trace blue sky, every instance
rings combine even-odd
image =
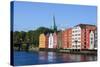
[[[82,23],[87,24],[91,24],[96,25],[97,21],[97,7],[95,6],[85,6],[79,5],[63,4],[59,4],[43,3],[31,2],[15,1],[14,4],[14,31],[23,31],[34,30],[41,26],[44,27],[46,27],[51,28],[51,27],[53,24],[53,16],[55,16],[55,18],[56,24],[59,29],[62,28],[67,28],[72,27],[78,24]]]

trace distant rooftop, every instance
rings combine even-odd
[[[73,27],[80,26],[82,28],[86,27],[87,26],[92,26],[96,27],[96,25],[88,24],[79,24]]]

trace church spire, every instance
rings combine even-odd
[[[53,14],[53,29],[55,33],[57,31],[57,27],[55,21],[55,16]]]

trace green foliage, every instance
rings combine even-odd
[[[23,44],[29,43],[31,47],[33,44],[33,46],[38,47],[39,45],[39,35],[42,33],[46,34],[52,32],[53,32],[53,30],[48,28],[42,27],[37,28],[39,29],[34,30],[30,30],[26,32],[24,31],[17,31],[13,32],[13,43],[16,44],[22,43]],[[25,46],[24,44],[23,49]],[[16,47],[16,45],[13,46]]]

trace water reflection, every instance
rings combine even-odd
[[[62,59],[64,62],[71,61],[71,54],[67,54],[63,53],[62,55]]]
[[[63,53],[51,52],[42,51],[38,52],[25,52],[21,51],[19,52],[14,52],[14,64],[17,65],[26,65],[41,64],[56,63],[63,63],[67,62],[65,63],[74,62],[89,61],[96,61],[97,60],[97,56],[95,55],[86,55],[72,54]]]
[[[48,53],[43,51],[40,51],[38,54],[39,58],[38,56],[38,62],[41,63],[47,63],[48,59],[47,61],[48,55]]]
[[[95,55],[79,55],[81,56],[80,61],[90,61],[97,60],[97,56]]]
[[[56,62],[56,53],[54,52],[48,52],[48,59],[47,57],[48,61],[49,62]]]
[[[65,62],[74,62],[87,61],[92,61],[97,60],[97,57],[93,55],[85,55],[71,54],[64,53],[50,52],[46,52],[43,51],[39,52],[39,61],[38,59],[39,63],[53,63],[62,62],[60,63]]]

